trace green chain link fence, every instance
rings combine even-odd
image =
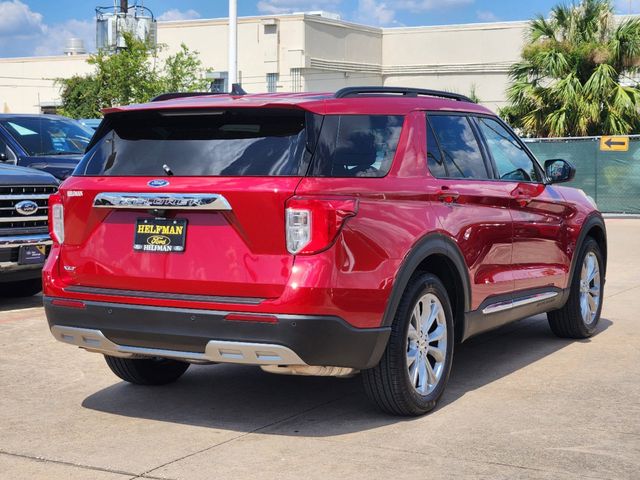
[[[558,139],[527,139],[526,143],[541,163],[548,159],[564,159],[576,166],[577,171],[575,179],[567,185],[582,189],[595,200],[602,212],[640,214],[640,135],[630,137],[629,148],[628,152],[608,152],[600,150],[600,137],[593,137]]]

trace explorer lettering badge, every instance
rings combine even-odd
[[[182,219],[146,218],[144,219],[138,219],[135,226],[134,251],[139,252],[157,252],[162,253],[183,252],[185,247],[187,220]]]

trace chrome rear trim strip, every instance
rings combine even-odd
[[[64,291],[79,293],[83,293],[114,296],[120,296],[159,299],[194,301],[213,303],[220,303],[258,305],[267,299],[262,298],[250,297],[239,297],[217,296],[172,293],[162,292],[155,292],[103,288],[82,286],[77,286],[66,287]]]
[[[126,209],[184,209],[226,211],[232,210],[230,204],[222,195],[216,194],[187,194],[165,193],[136,193],[114,192],[104,192],[97,195],[94,200],[93,206],[97,208]]]
[[[140,357],[160,357],[193,362],[208,363],[206,362],[260,365],[306,365],[295,352],[285,346],[270,344],[211,340],[207,344],[204,353],[183,351],[179,351],[120,345],[111,341],[99,330],[54,325],[50,328],[53,335],[59,341],[80,347],[90,351],[123,358]]]
[[[482,311],[483,314],[490,314],[499,312],[546,300],[556,297],[559,293],[554,291],[550,291],[518,299],[495,303],[485,307]]]

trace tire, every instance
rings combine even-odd
[[[439,278],[431,274],[421,274],[410,280],[397,309],[387,347],[378,365],[362,372],[365,391],[372,402],[387,413],[400,416],[417,416],[422,415],[434,409],[445,388],[451,368],[454,345],[454,330],[451,304],[446,290]],[[422,324],[426,331],[416,331],[414,325],[416,317],[413,312],[427,311],[424,307],[429,305],[430,309]],[[424,357],[431,368],[420,371],[420,362]],[[433,321],[430,323],[436,303],[440,308]],[[439,361],[433,356],[437,349]],[[428,371],[434,372],[432,377],[428,376]],[[435,381],[423,383],[425,379]],[[409,354],[413,352],[417,352],[415,356]],[[442,327],[447,328],[443,333]]]
[[[0,297],[4,298],[17,297],[30,297],[42,291],[42,281],[39,277],[35,279],[23,280],[21,281],[2,284],[2,288],[0,290]]]
[[[162,385],[172,383],[182,376],[189,366],[189,363],[179,361],[170,359],[155,358],[135,359],[122,358],[105,355],[106,363],[115,375],[127,382],[139,385]]]
[[[548,322],[553,333],[561,338],[582,339],[591,337],[596,330],[599,321],[602,308],[604,288],[604,264],[600,247],[594,239],[587,237],[580,250],[578,256],[576,272],[571,281],[569,298],[563,308],[547,313]],[[597,266],[597,273],[591,280],[587,264],[590,258]],[[585,300],[588,310],[586,316],[583,305]],[[597,291],[597,299],[593,294]],[[588,298],[593,299],[593,304]]]

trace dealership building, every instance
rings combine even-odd
[[[527,21],[438,26],[378,28],[348,22],[324,12],[270,16],[241,17],[238,22],[238,59],[239,79],[247,92],[330,91],[352,85],[399,86],[431,88],[467,94],[474,90],[482,103],[493,109],[504,106],[510,66],[517,61],[526,35]],[[60,91],[55,79],[91,72],[92,67],[85,62],[89,56],[72,50],[63,55],[65,45],[61,45],[61,56],[0,59],[0,113],[36,113],[53,111],[60,103]],[[199,52],[204,67],[213,71],[209,75],[217,88],[226,90],[228,62],[228,19],[204,19],[157,23],[157,41],[167,46],[166,53],[176,52],[182,43]]]

